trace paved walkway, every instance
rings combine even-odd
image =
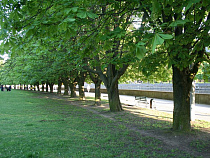
[[[194,109],[195,113],[195,119],[202,120],[204,120],[210,122],[210,105],[202,104],[197,104],[197,102]],[[153,109],[157,109],[156,110],[165,112],[169,113],[173,113],[173,101],[171,100],[166,100],[153,98]],[[135,97],[134,96],[120,95],[121,104],[122,103],[137,106],[149,108],[150,105],[142,102],[139,103],[135,101]],[[89,96],[94,97],[95,94],[90,92],[85,92],[85,96]],[[102,99],[107,99],[108,101],[108,95],[104,93],[102,93],[101,96]],[[147,102],[149,103],[151,98],[147,98]]]

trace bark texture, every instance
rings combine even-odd
[[[68,79],[70,78],[66,77],[63,77],[62,81],[63,79],[64,89],[64,95],[68,95],[68,91],[69,87],[68,88],[69,83],[68,85]]]
[[[79,91],[79,99],[81,100],[85,100],[84,84],[86,77],[87,72],[85,71],[86,72],[82,71],[81,71],[78,76],[79,78],[78,77]]]
[[[48,92],[48,90],[49,82],[47,80],[46,85],[46,92]]]
[[[61,94],[61,91],[62,81],[60,77],[58,80],[58,87],[57,94]]]
[[[76,88],[77,82],[75,80],[74,82],[70,82],[69,85],[71,93],[70,96],[71,97],[73,98],[76,97]]]
[[[119,82],[115,83],[112,87],[108,88],[107,89],[108,93],[109,103],[110,111],[115,112],[124,110],[122,108],[122,107],[119,96],[118,83]]]
[[[90,73],[90,77],[93,82],[94,82],[95,86],[95,104],[96,106],[100,106],[101,104],[101,89],[100,91],[101,87],[101,84],[102,80],[100,79],[98,74],[96,74]]]
[[[44,92],[44,88],[45,90],[44,85],[46,83],[42,82],[42,92]]]
[[[174,102],[173,121],[173,128],[174,130],[189,131],[191,130],[190,117],[190,92],[192,85],[192,80],[187,72],[190,69],[186,68],[182,70],[181,70],[173,66],[173,94]]]
[[[49,83],[50,91],[50,93],[53,93],[53,87],[54,83]]]

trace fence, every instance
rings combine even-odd
[[[169,92],[173,92],[173,87],[172,83],[157,83],[153,84],[145,83],[141,83],[137,84],[119,84],[118,87],[119,89],[134,90],[141,90],[154,91]],[[196,83],[195,86],[195,92],[198,93],[206,94],[210,94],[210,83]],[[94,84],[90,84],[90,86],[93,90],[95,88]],[[103,85],[101,85],[101,89],[105,89],[107,88]],[[88,84],[85,84],[85,88],[86,88]]]

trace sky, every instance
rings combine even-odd
[[[4,60],[7,60],[9,58],[8,54],[3,54],[5,55],[0,55],[0,57],[4,58]]]

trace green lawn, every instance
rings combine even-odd
[[[160,158],[165,157],[167,158],[172,157],[193,157],[191,154],[175,149],[170,149],[163,146],[160,140],[150,137],[141,135],[137,133],[133,132],[122,124],[111,119],[107,118],[75,105],[75,103],[82,103],[79,105],[84,105],[85,101],[78,101],[77,99],[68,101],[64,99],[54,99],[49,97],[49,94],[41,94],[28,91],[14,90],[10,92],[0,92],[0,158],[25,158],[29,157],[60,158],[67,158],[72,157],[79,158],[83,157],[94,158],[103,158],[115,157],[126,158],[131,157],[135,158],[160,157]]]

